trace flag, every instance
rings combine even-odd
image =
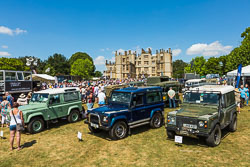
[[[238,69],[237,75],[237,79],[236,88],[240,87],[239,86],[240,78],[241,78],[242,68],[242,64],[239,64]]]

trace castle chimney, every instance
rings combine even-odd
[[[115,56],[117,56],[117,51],[115,51]]]
[[[108,60],[106,60],[106,66],[108,64]]]
[[[111,65],[111,61],[109,61],[110,66]]]
[[[156,50],[156,54],[158,54],[158,50]]]
[[[148,53],[151,54],[151,50],[152,49],[148,48]]]
[[[171,53],[171,48],[169,48],[169,53]]]
[[[145,53],[145,50],[142,48],[141,52],[142,54]]]
[[[123,52],[125,53],[125,56],[127,56],[127,51]]]
[[[129,54],[131,54],[131,50],[129,50]]]

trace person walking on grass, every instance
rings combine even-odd
[[[173,108],[176,108],[175,99],[175,92],[172,88],[171,86],[169,92],[168,90],[169,103],[169,107],[172,108],[172,102],[173,104]]]
[[[245,98],[246,102],[247,107],[248,106],[249,96],[249,91],[248,84],[245,84],[244,91],[245,89],[246,95],[246,100]]]
[[[17,128],[17,124],[21,124],[24,125],[23,113],[18,108],[19,104],[16,102],[13,103],[13,108],[10,112],[10,119],[11,117],[10,124],[10,142],[11,150],[13,150],[13,146],[15,134],[16,134],[16,139],[18,150],[20,150],[23,148],[20,146],[21,138],[21,131],[19,131],[15,128]]]
[[[9,101],[8,101],[6,96],[3,96],[3,100],[0,106],[1,110],[1,115],[2,119],[1,120],[2,128],[5,126],[3,125],[8,123],[7,122],[8,109],[11,109],[11,106]]]
[[[247,94],[246,93],[243,85],[241,85],[239,89],[239,90],[241,93],[241,107],[243,107],[246,99],[247,98]]]
[[[241,101],[240,96],[241,98],[241,93],[238,89],[237,87],[235,90],[235,100],[238,112],[239,114],[240,112],[240,105]]]

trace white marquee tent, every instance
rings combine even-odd
[[[242,77],[246,76],[250,76],[250,65],[243,67],[242,68],[242,74],[241,75]],[[231,71],[227,73],[227,76],[234,77],[238,76],[237,75],[237,73],[238,69]]]
[[[55,78],[49,75],[45,74],[32,74],[32,80],[36,81],[49,82],[54,83],[55,82]]]

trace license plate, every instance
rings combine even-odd
[[[197,129],[197,125],[189,124],[183,124],[183,127],[187,128],[196,129]]]
[[[90,125],[95,128],[99,128],[99,125],[97,124],[91,123]]]

